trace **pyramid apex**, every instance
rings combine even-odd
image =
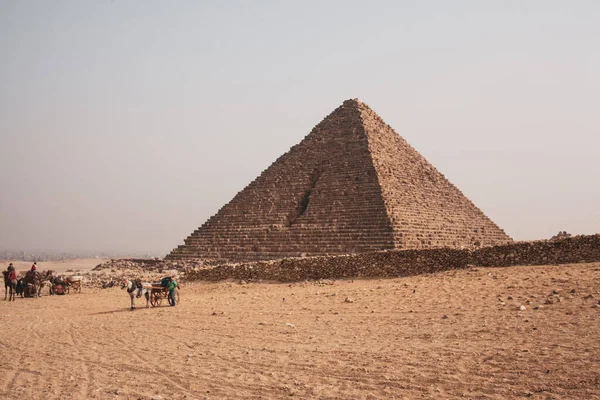
[[[359,98],[355,98],[353,99],[348,99],[343,102],[344,105],[350,105],[348,104],[358,105],[365,104],[358,99]]]

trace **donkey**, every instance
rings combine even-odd
[[[135,297],[142,297],[143,294],[146,299],[146,308],[150,308],[150,292],[151,284],[146,282],[143,283],[138,281],[125,280],[122,282],[121,289],[126,288],[131,300],[131,306],[130,310],[135,310]]]
[[[14,301],[16,296],[15,297],[17,286],[17,281],[15,280],[10,280],[9,277],[9,272],[8,270],[6,271],[2,271],[4,280],[5,290],[5,299],[6,301],[8,296],[8,301]]]

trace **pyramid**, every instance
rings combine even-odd
[[[495,245],[513,241],[504,232],[364,103],[357,100],[347,100],[320,123],[300,142],[279,158],[253,181],[168,255],[167,259],[184,259],[199,258],[229,261],[245,261],[332,254],[343,254],[392,249],[414,249]]]

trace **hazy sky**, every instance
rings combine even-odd
[[[600,1],[348,1],[152,1],[94,0],[52,1],[0,0],[0,249],[143,251],[166,253],[172,249],[346,99],[357,98],[363,100],[514,239],[545,239],[564,229],[574,234],[600,232]]]

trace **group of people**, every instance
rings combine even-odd
[[[7,271],[3,271],[5,287],[5,301],[9,295],[8,301],[13,301],[16,299],[16,295],[19,294],[19,288],[22,287],[22,280],[18,276],[15,268],[12,262],[8,264]],[[33,280],[37,278],[37,262],[34,262],[31,267],[28,273],[30,279]]]
[[[13,263],[9,263],[7,270],[3,272],[6,290],[5,299],[7,294],[10,293],[8,300],[15,300],[17,285],[19,279]],[[179,286],[176,280],[172,277],[166,277],[161,280],[161,286],[165,287],[168,292],[168,301],[171,306],[176,306],[177,300],[176,292]],[[37,273],[37,262],[34,262],[32,265],[28,274],[33,278],[35,278]],[[137,282],[137,287],[131,289],[140,289],[138,297],[141,297],[141,282]]]
[[[4,300],[9,296],[8,300],[14,300],[18,294],[22,294],[23,287],[29,282],[33,282],[39,278],[37,270],[37,262],[34,262],[24,279],[20,278],[17,274],[17,272],[13,263],[9,263],[6,271],[2,271],[2,275],[4,275],[4,287],[5,291]]]

